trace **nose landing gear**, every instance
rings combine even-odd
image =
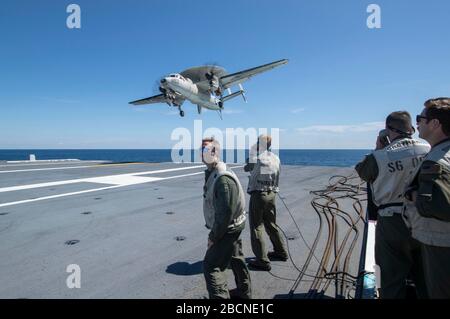
[[[182,107],[179,107],[179,111],[180,117],[184,117],[185,113],[184,115],[184,111],[180,108]]]

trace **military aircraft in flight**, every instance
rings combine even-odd
[[[265,72],[274,68],[288,63],[288,59],[284,59],[235,73],[228,74],[224,68],[212,65],[208,65],[190,68],[180,73],[173,73],[161,79],[159,85],[159,90],[161,94],[146,98],[130,102],[133,105],[140,105],[158,103],[166,103],[170,106],[177,107],[182,118],[185,114],[181,107],[185,100],[197,105],[198,113],[201,114],[202,108],[219,111],[220,114],[223,109],[226,101],[241,95],[246,102],[245,92],[241,83],[260,73]],[[240,89],[232,93],[231,87],[237,85]],[[225,90],[227,90],[227,94],[223,95]]]

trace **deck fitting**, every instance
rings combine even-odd
[[[69,240],[65,242],[65,245],[74,245],[80,242],[80,240]]]

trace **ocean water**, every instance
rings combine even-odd
[[[28,160],[30,154],[34,154],[38,160],[55,159],[105,160],[115,162],[168,162],[172,161],[170,149],[121,149],[90,149],[82,150],[78,149],[68,150],[59,149],[43,150],[44,149],[34,150],[0,150],[0,161],[15,160]],[[279,150],[279,156],[283,165],[325,166],[346,167],[355,166],[370,150]],[[237,154],[236,150],[234,153],[235,160],[233,162],[241,163],[248,156],[248,152]],[[199,162],[198,154],[191,150],[190,154],[184,154],[192,161]],[[227,162],[226,151],[223,157]],[[241,158],[241,161],[236,160]]]

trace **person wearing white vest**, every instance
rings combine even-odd
[[[252,249],[255,255],[256,259],[249,262],[249,267],[257,270],[270,271],[271,269],[270,260],[274,260],[287,261],[288,255],[280,231],[276,223],[276,195],[279,190],[280,161],[277,155],[270,151],[271,143],[271,136],[261,135],[258,139],[258,143],[252,148],[248,162],[243,170],[251,172],[249,180],[247,192],[251,195],[249,212],[250,218],[250,228]],[[263,236],[263,226],[266,231],[275,251],[267,253]]]
[[[247,299],[251,299],[251,285],[250,276],[242,250],[240,235],[245,226],[246,217],[245,206],[245,194],[235,173],[228,169],[225,163],[220,161],[220,144],[212,138],[202,140],[202,160],[207,166],[205,173],[205,181],[203,197],[203,209],[206,227],[210,230],[206,254],[203,263],[203,270],[210,299],[230,299],[230,293],[227,284],[226,270],[230,265],[233,272],[237,288],[232,297]]]
[[[386,120],[387,143],[382,143],[382,136],[378,136],[376,149],[361,162],[355,168],[361,178],[369,183],[374,204],[378,207],[375,240],[375,260],[380,269],[380,298],[385,299],[405,299],[407,295],[407,281],[410,277],[415,283],[417,297],[422,299],[427,298],[427,291],[424,278],[419,243],[413,239],[402,218],[403,207],[405,200],[403,195],[405,188],[412,179],[415,168],[419,166],[422,160],[431,148],[428,144],[412,138],[414,131],[409,113],[402,111],[391,113]]]
[[[429,297],[433,299],[450,299],[450,98],[439,98],[425,101],[425,109],[417,117],[418,129],[420,133],[420,137],[428,141],[433,146],[415,175],[414,179],[404,195],[409,201],[405,206],[404,217],[407,224],[412,229],[412,236],[419,241],[421,245],[425,279]]]

